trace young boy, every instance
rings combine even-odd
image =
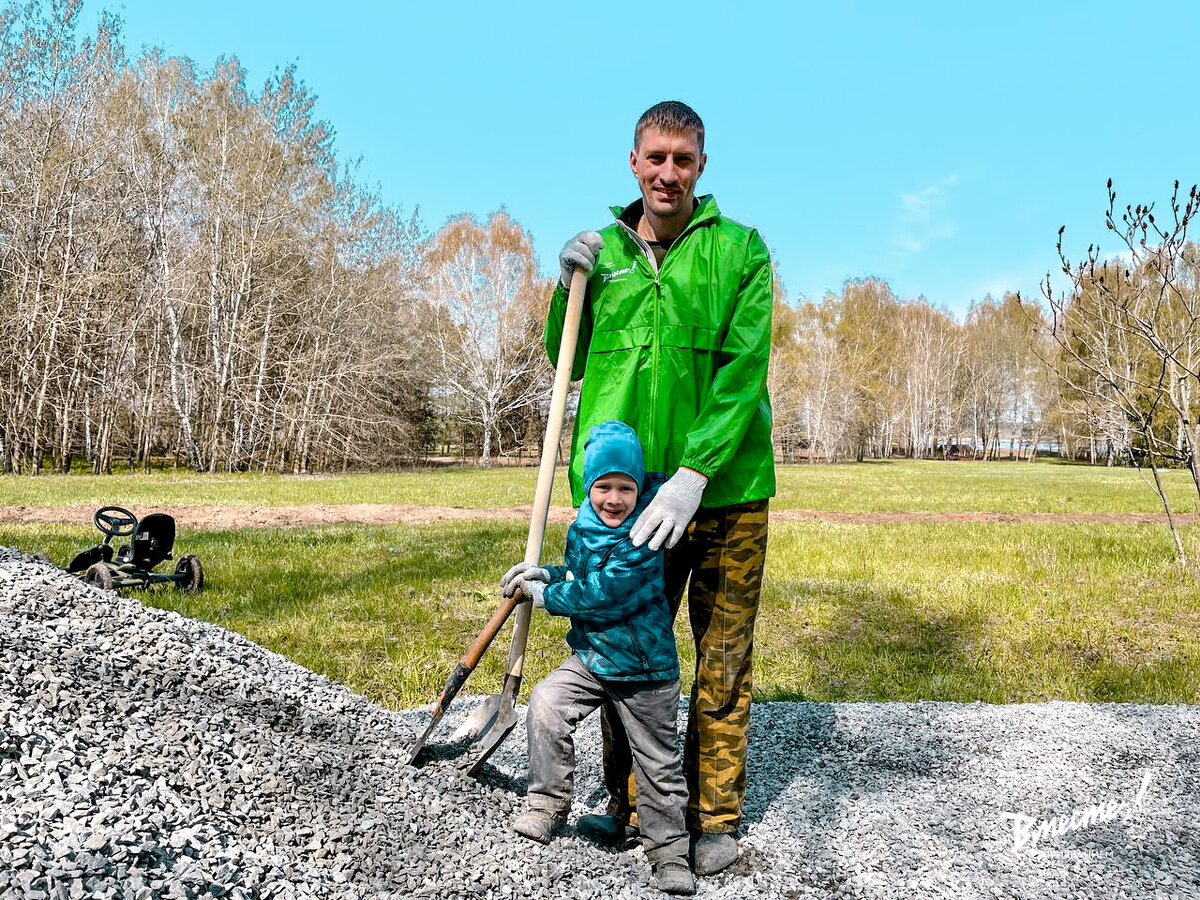
[[[664,592],[662,552],[634,546],[629,535],[633,523],[666,478],[658,473],[645,473],[641,446],[633,429],[621,422],[606,422],[592,427],[585,442],[583,480],[588,496],[567,534],[564,565],[543,568],[524,563],[512,567],[500,584],[506,596],[517,590],[551,614],[571,617],[567,641],[574,654],[534,688],[526,718],[530,765],[527,810],[513,821],[516,832],[545,844],[567,824],[575,761],[573,735],[576,725],[608,699],[613,703],[628,734],[636,776],[638,820],[644,848],[652,864],[657,887],[670,894],[693,894],[696,886],[687,861],[689,839],[684,820],[687,791],[676,746],[676,719],[680,690],[678,661],[669,608]]]

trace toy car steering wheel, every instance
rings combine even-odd
[[[134,534],[138,526],[138,521],[135,515],[128,510],[118,506],[106,506],[97,510],[94,516],[94,522],[97,528],[105,535],[111,537],[126,537]]]

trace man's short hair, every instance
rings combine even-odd
[[[700,152],[704,150],[704,126],[702,120],[692,108],[680,101],[671,100],[658,103],[646,110],[638,120],[635,130],[634,150],[639,147],[642,134],[648,128],[655,128],[671,134],[683,134],[692,132],[696,134]]]

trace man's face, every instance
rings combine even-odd
[[[704,168],[706,157],[701,153],[695,132],[673,133],[649,127],[643,131],[639,144],[631,153],[631,168],[637,179],[643,196],[645,210],[660,219],[675,220],[682,217],[685,222],[691,215],[695,185]]]
[[[619,473],[610,473],[595,479],[589,491],[589,499],[593,508],[603,523],[610,527],[617,527],[628,517],[637,504],[637,482],[625,474]]]

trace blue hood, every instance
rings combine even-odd
[[[618,421],[607,421],[593,426],[589,431],[584,446],[583,482],[585,498],[595,480],[604,475],[615,472],[627,475],[636,482],[639,496],[643,493],[645,476],[643,453],[637,434],[629,425]]]

